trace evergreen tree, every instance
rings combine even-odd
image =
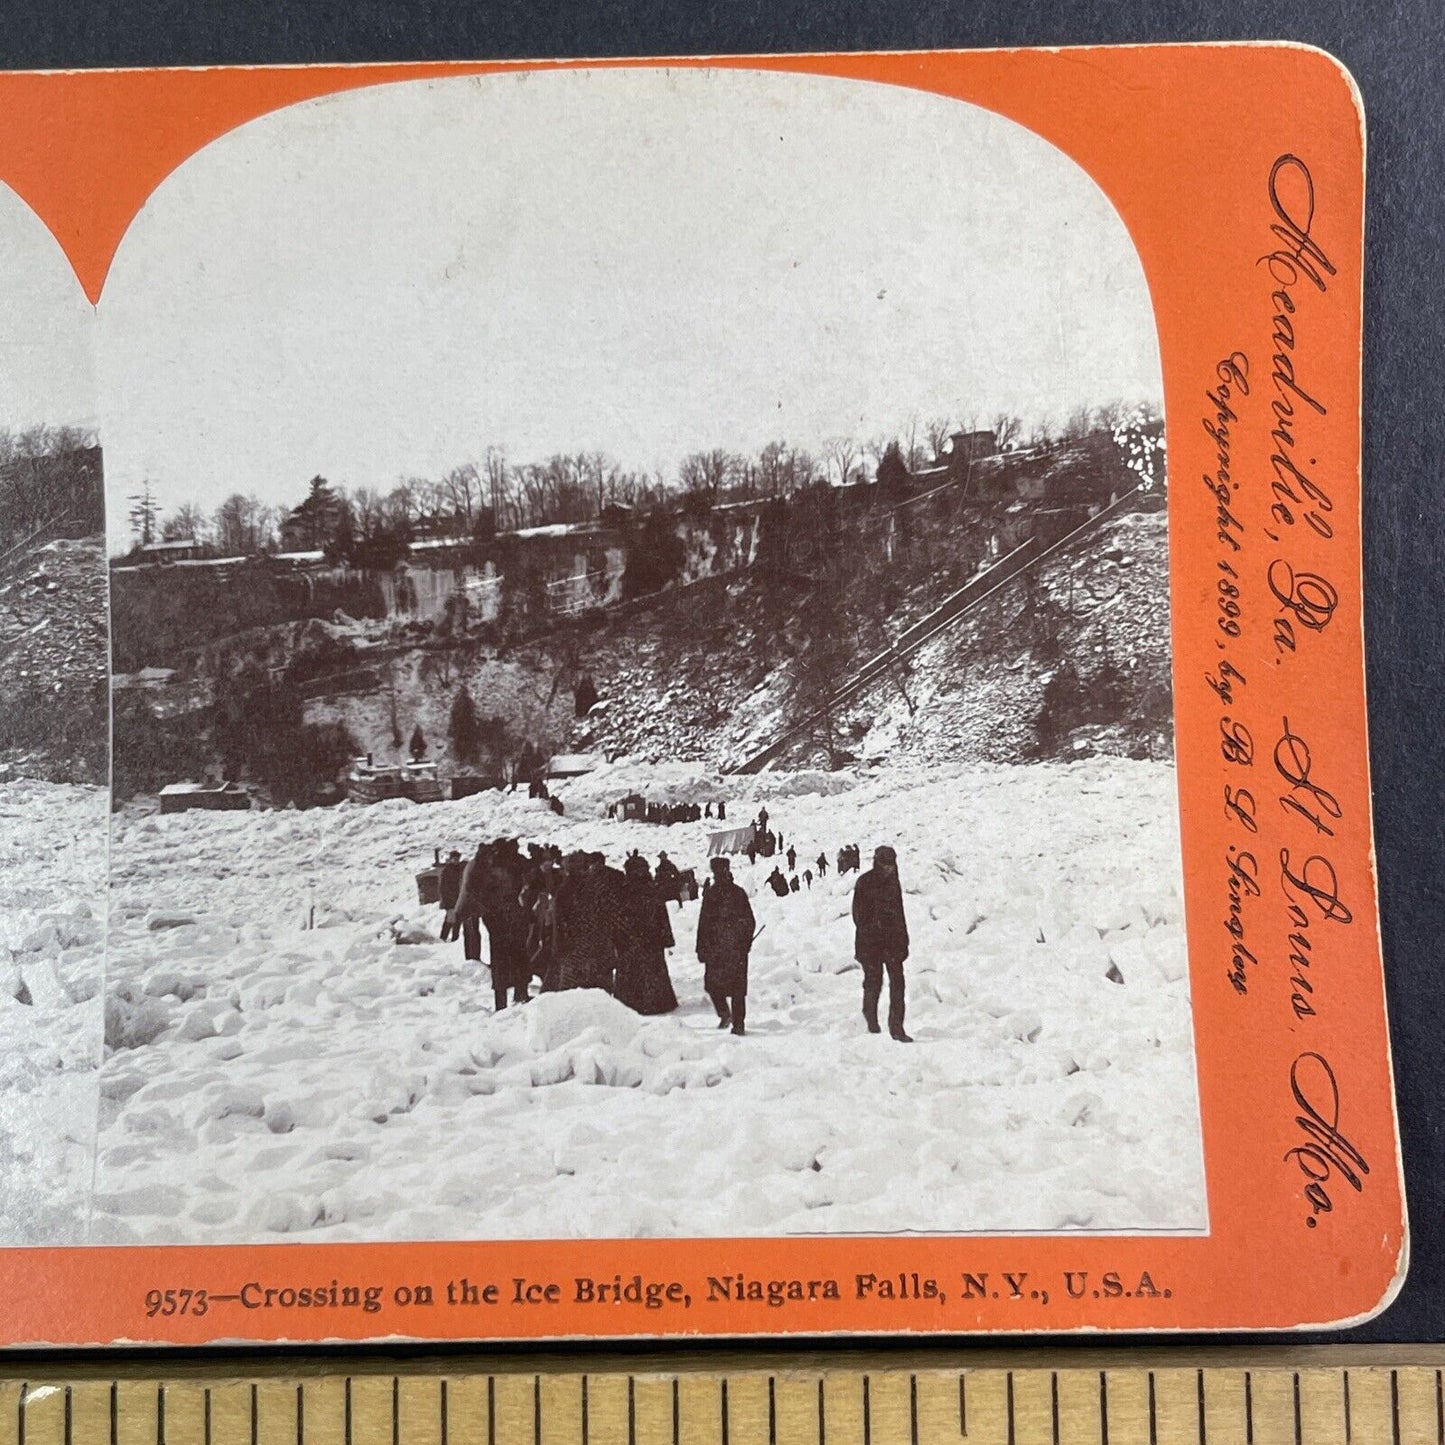
[[[481,739],[481,729],[475,704],[465,684],[458,688],[454,698],[449,717],[449,737],[453,753],[458,760],[467,764],[473,764],[477,761]]]
[[[877,467],[877,482],[885,488],[895,488],[907,483],[910,477],[908,467],[904,461],[899,443],[895,440],[888,443]]]
[[[424,758],[427,750],[427,743],[421,725],[417,722],[410,740],[409,750],[413,760],[419,762]]]

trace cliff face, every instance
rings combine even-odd
[[[864,761],[895,757],[998,763],[1087,756],[1095,752],[1162,759],[1173,756],[1167,516],[1157,513],[1126,513],[1088,543],[1045,562],[1036,573],[1013,582],[842,709],[834,719],[836,752]],[[690,626],[661,612],[600,638],[591,668],[608,706],[588,732],[607,750],[733,764],[772,739],[781,725],[796,654],[786,617],[756,594],[740,590],[716,600]],[[939,601],[947,586],[922,584],[901,600],[890,631],[896,633]],[[828,765],[822,728],[798,738],[777,762],[780,767]]]
[[[0,774],[70,782],[105,783],[108,776],[108,691],[105,566],[102,543],[97,539],[56,541],[11,560],[0,580]]]
[[[527,741],[545,752],[581,748],[731,766],[772,739],[784,722],[798,650],[794,631],[807,594],[770,592],[748,579],[665,594],[651,604],[498,656],[492,649],[409,648],[309,685],[308,721],[341,722],[377,757],[399,757],[418,723],[444,769],[459,766],[447,747],[448,715],[458,688],[465,684],[482,716],[497,719],[511,756]],[[1155,513],[1126,513],[1081,547],[1048,560],[1034,575],[1013,582],[841,710],[835,720],[835,752],[863,761],[893,758],[1001,763],[1107,754],[1159,759],[1173,757],[1166,515]],[[892,625],[895,633],[937,604],[954,579],[947,573],[934,587],[922,583],[901,600]],[[778,762],[783,767],[828,765],[827,742],[820,731],[798,738]],[[573,683],[591,676],[602,699],[585,719],[575,718]]]
[[[337,614],[396,623],[435,624],[458,616],[500,637],[541,631],[590,610],[614,606],[626,599],[629,561],[642,535],[641,528],[599,527],[583,529],[543,528],[486,541],[418,544],[404,561],[384,570],[366,570],[328,562],[260,558],[167,564],[115,565],[111,575],[115,668],[124,674],[146,667],[178,667],[203,649],[256,630]],[[756,556],[763,503],[720,508],[703,518],[677,517],[667,527],[676,542],[676,567],[666,580],[685,585],[748,567]]]
[[[368,574],[326,567],[304,570],[279,567],[264,561],[240,561],[225,565],[170,565],[111,568],[112,663],[118,673],[132,673],[144,667],[178,668],[210,644],[259,628],[272,628],[304,618],[329,617],[339,611],[358,617],[381,617],[386,603],[376,580]]]
[[[674,583],[653,595],[575,614],[542,603],[530,632],[495,626],[478,607],[443,606],[438,617],[401,616],[377,588],[374,613],[337,607],[322,578],[304,598],[282,594],[273,570],[257,569],[258,587],[229,598],[226,625],[250,624],[187,655],[174,687],[197,688],[248,665],[299,690],[308,724],[342,724],[362,750],[386,761],[404,757],[418,725],[444,776],[472,765],[451,754],[448,720],[460,689],[468,690],[485,739],[481,768],[513,760],[527,747],[543,754],[584,749],[733,766],[770,743],[859,666],[1032,536],[1038,548],[1072,531],[1117,496],[1121,509],[998,590],[787,746],[776,765],[813,767],[894,758],[1008,763],[1107,754],[1157,759],[1172,757],[1167,521],[1158,492],[1135,493],[1127,454],[1102,436],[1070,450],[988,464],[972,489],[947,485],[900,502],[874,487],[865,504],[821,489],[780,510],[776,503],[691,523]],[[590,586],[576,538],[559,534],[533,544],[529,592],[574,550],[572,581]],[[151,571],[127,595],[152,595],[167,625],[180,630],[189,604]],[[311,608],[306,621],[266,622],[269,609]],[[133,632],[139,616],[120,600],[116,627]],[[600,700],[579,719],[575,699],[591,686]],[[332,568],[336,586],[364,576]],[[833,670],[816,677],[822,653]]]

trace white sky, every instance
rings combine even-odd
[[[189,499],[210,510],[234,490],[294,503],[313,474],[385,490],[403,475],[433,477],[497,444],[517,463],[564,451],[600,449],[630,468],[672,470],[687,451],[715,446],[752,452],[774,438],[818,451],[830,435],[894,433],[911,412],[990,419],[999,411],[1060,418],[1081,403],[1162,397],[1155,329],[1141,266],[1117,214],[1083,171],[1032,133],[978,108],[897,88],[792,74],[637,69],[458,78],[380,87],[297,106],[237,130],[192,158],[155,193],[124,239],[99,306],[99,402],[109,490],[122,498],[148,477],[165,509]],[[47,281],[11,290],[0,377],[17,388],[13,411],[86,419],[71,328],[81,293],[60,297],[23,229],[0,223],[0,259]]]
[[[0,428],[18,431],[36,425],[94,427],[97,421],[96,382],[93,363],[95,314],[61,248],[33,211],[9,188],[0,183]]]

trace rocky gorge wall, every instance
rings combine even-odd
[[[629,557],[640,533],[628,527],[558,528],[502,535],[488,542],[420,543],[395,568],[366,570],[328,562],[265,557],[111,566],[112,647],[115,671],[126,673],[145,667],[176,667],[191,655],[235,634],[343,612],[351,617],[434,624],[462,599],[470,622],[501,624],[506,618],[532,620],[571,616],[622,602]],[[677,517],[672,529],[681,543],[681,584],[750,566],[757,553],[761,506],[748,504],[717,509],[704,518]]]

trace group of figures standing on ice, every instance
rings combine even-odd
[[[525,855],[513,837],[482,842],[469,862],[454,850],[439,870],[438,895],[444,914],[443,941],[462,940],[467,960],[482,963],[481,932],[485,928],[495,1009],[528,1002],[535,979],[543,991],[603,989],[640,1014],[663,1014],[679,1006],[665,957],[675,940],[667,905],[684,897],[687,876],[663,852],[655,874],[645,858],[633,851],[617,870],[600,851],[563,853],[555,845],[529,844]],[[895,851],[885,845],[875,849],[872,868],[860,874],[853,892],[854,955],[862,970],[863,1012],[869,1032],[881,1032],[878,1012],[886,976],[889,994],[888,1031],[897,1042],[912,1042],[905,1030],[905,965],[910,945]],[[745,1034],[749,960],[759,929],[748,894],[733,877],[729,857],[711,857],[697,920],[696,953],[704,968],[704,988],[718,1015],[718,1027]],[[840,869],[859,866],[856,845],[839,852]],[[766,831],[766,813],[754,827]]]

